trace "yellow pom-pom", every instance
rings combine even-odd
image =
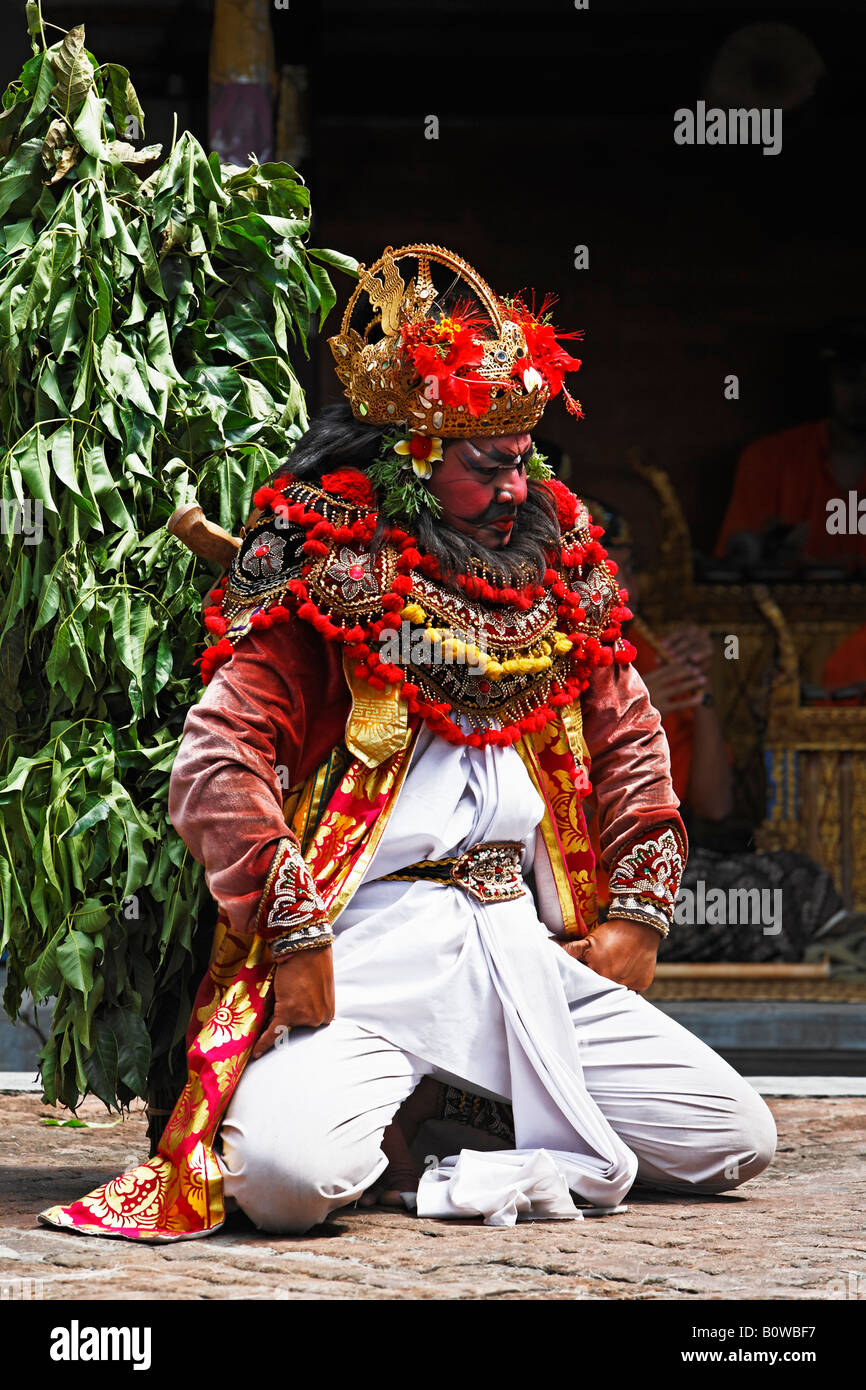
[[[424,622],[428,616],[425,611],[418,603],[408,603],[401,612],[401,617],[407,621],[419,624]]]

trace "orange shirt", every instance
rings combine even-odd
[[[695,716],[693,708],[671,712],[663,718],[662,724],[670,749],[671,775],[674,791],[680,802],[686,802],[693,751]],[[637,631],[631,630],[628,635],[637,650],[633,664],[641,675],[645,676],[659,667],[661,660],[654,648]]]
[[[830,691],[866,681],[866,623],[841,643],[831,654],[824,666],[822,674],[822,684],[826,690]]]
[[[746,448],[739,458],[732,495],[716,547],[716,556],[724,556],[730,536],[740,530],[759,534],[765,522],[773,518],[793,526],[807,521],[809,528],[803,554],[808,560],[833,565],[850,565],[858,559],[866,560],[866,535],[829,534],[827,528],[827,504],[831,499],[843,498],[847,508],[848,496],[830,471],[829,455],[828,420],[822,420],[801,425],[761,439]],[[866,497],[866,472],[864,468],[855,489],[860,498]]]

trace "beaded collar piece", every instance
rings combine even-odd
[[[215,640],[200,657],[202,681],[207,684],[246,633],[297,617],[313,626],[325,640],[342,643],[356,676],[378,691],[394,684],[411,712],[448,741],[476,746],[511,744],[555,719],[559,709],[578,700],[596,666],[632,660],[634,649],[621,635],[621,624],[631,616],[600,542],[601,529],[593,525],[584,505],[556,479],[547,483],[555,498],[562,536],[561,552],[539,583],[533,579],[518,588],[492,584],[481,566],[446,585],[435,562],[405,530],[389,525],[375,554],[370,547],[378,520],[370,481],[358,470],[342,469],[313,483],[284,476],[257,492],[253,501],[264,514],[245,534],[231,570],[211,594],[204,621]]]

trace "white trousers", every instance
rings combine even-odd
[[[602,1165],[610,1202],[622,1201],[635,1179],[668,1191],[717,1193],[729,1190],[761,1172],[771,1162],[776,1142],[775,1124],[765,1102],[725,1061],[675,1021],[625,987],[606,980],[562,953],[567,999],[582,1067],[581,1093],[594,1136],[607,1133],[608,1152],[599,1152],[596,1136],[594,1159]],[[338,1208],[356,1200],[388,1166],[381,1148],[382,1133],[425,1074],[480,1090],[472,1080],[445,1073],[348,1018],[338,1018],[326,1028],[293,1030],[281,1045],[246,1067],[221,1128],[225,1190],[261,1230],[301,1235]]]

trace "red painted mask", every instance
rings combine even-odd
[[[442,519],[454,529],[474,538],[492,550],[508,545],[518,508],[527,497],[526,464],[532,450],[531,436],[525,433],[495,438],[456,439],[444,449],[442,461],[433,464],[433,474],[427,485],[442,505]]]

